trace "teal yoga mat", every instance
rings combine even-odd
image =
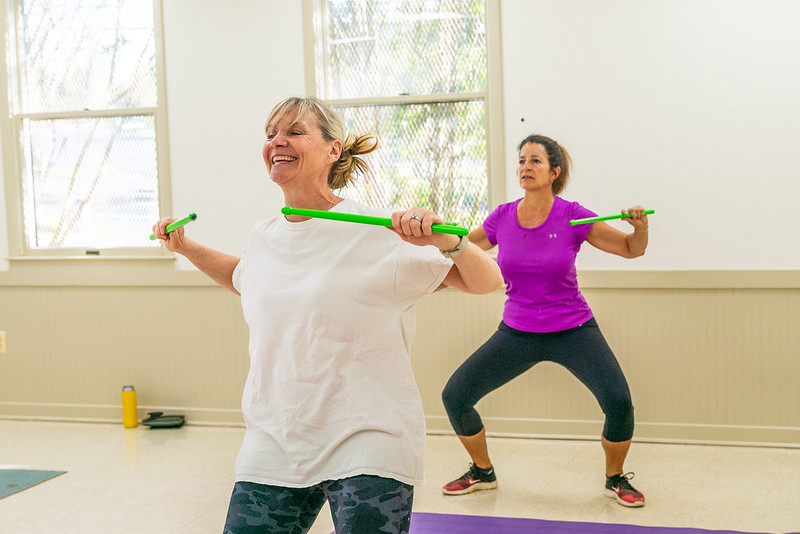
[[[15,469],[0,469],[0,499],[29,488],[65,473],[67,471],[49,471],[37,470]]]

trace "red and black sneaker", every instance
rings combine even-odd
[[[493,489],[497,487],[496,475],[492,467],[485,469],[480,468],[471,463],[469,471],[459,478],[443,486],[442,490],[443,494],[450,495],[461,495],[480,490],[484,490]]]
[[[611,498],[615,498],[618,503],[627,507],[641,507],[645,505],[645,499],[644,495],[633,487],[629,481],[634,477],[634,473],[627,473],[606,477],[605,495]]]

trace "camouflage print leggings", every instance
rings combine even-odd
[[[413,494],[413,487],[392,479],[366,475],[361,475],[341,480],[326,481],[307,488],[293,488],[265,485],[249,482],[236,482],[233,489],[223,534],[300,534],[308,532],[327,498],[337,534],[361,534],[382,533],[405,534],[409,532]]]

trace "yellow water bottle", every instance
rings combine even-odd
[[[133,385],[125,385],[122,389],[123,424],[125,428],[134,428],[138,426],[136,395],[136,392]]]

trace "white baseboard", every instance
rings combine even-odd
[[[779,427],[645,422],[637,422],[634,438],[637,442],[792,448],[800,450],[800,427]],[[602,429],[603,421],[505,418],[484,417],[488,437],[505,437],[547,439],[598,440]],[[121,407],[116,405],[93,405],[46,403],[0,402],[0,419],[106,423],[122,423]],[[241,410],[175,407],[160,407],[138,406],[139,420],[146,418],[149,411],[161,411],[167,414],[181,414],[186,416],[186,425],[244,427]],[[426,416],[428,434],[454,434],[446,416]]]
[[[689,444],[739,446],[774,447],[800,449],[800,427],[780,427],[671,423],[637,422],[633,440],[639,442]],[[598,440],[603,428],[603,421],[500,418],[483,417],[487,436],[548,439]],[[455,434],[446,416],[426,416],[428,434]]]
[[[0,402],[0,418],[22,420],[38,420],[109,423],[122,422],[122,415],[121,406],[115,405],[95,405],[44,403]],[[139,420],[146,418],[149,412],[161,411],[165,414],[178,414],[186,416],[186,424],[196,425],[244,427],[244,421],[240,410],[176,407],[137,406]]]

